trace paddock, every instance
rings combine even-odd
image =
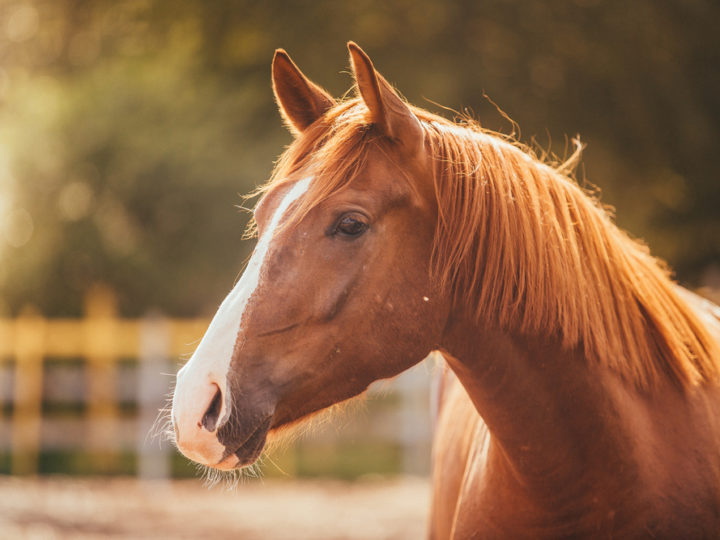
[[[205,487],[200,480],[143,481],[132,478],[12,477],[0,476],[0,530],[4,539],[141,539],[242,538],[247,540],[318,539],[334,540],[375,539],[398,540],[424,538],[430,494],[428,480],[422,477],[364,478],[351,482],[324,480],[254,480],[245,482],[228,491],[227,486]]]

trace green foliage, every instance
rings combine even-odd
[[[537,139],[542,146],[579,132],[588,145],[583,175],[604,190],[603,200],[618,207],[618,222],[649,241],[655,252],[669,259],[684,280],[695,282],[720,262],[720,166],[712,148],[720,136],[720,36],[715,28],[720,9],[716,2],[697,0],[687,2],[642,0],[629,4],[581,0],[551,3],[406,0],[341,2],[143,1],[0,0],[0,40],[3,62],[0,72],[0,297],[12,313],[32,302],[49,315],[79,315],[84,291],[95,281],[107,282],[119,292],[123,315],[136,315],[154,307],[174,315],[210,314],[231,285],[252,245],[240,240],[247,216],[233,208],[243,194],[268,177],[273,160],[289,140],[274,109],[268,77],[273,48],[284,46],[307,73],[338,96],[349,88],[345,42],[353,38],[369,51],[377,66],[414,103],[438,110],[427,98],[458,110],[472,110],[485,126],[506,131],[511,128],[483,94],[495,100],[522,128],[521,140]],[[565,143],[551,147],[562,156]]]

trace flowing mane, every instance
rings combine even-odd
[[[528,148],[470,122],[458,125],[418,108],[410,107],[424,127],[425,140],[435,164],[435,188],[439,215],[435,236],[431,271],[446,290],[472,309],[475,319],[484,319],[514,333],[558,336],[566,347],[580,347],[590,360],[606,365],[642,389],[652,388],[663,376],[686,388],[718,379],[720,349],[688,304],[680,297],[665,265],[650,254],[648,248],[617,228],[607,211],[569,177],[567,164],[549,164],[534,156]],[[294,222],[327,197],[349,183],[363,167],[369,151],[393,143],[377,134],[366,118],[367,110],[360,99],[351,99],[334,107],[296,139],[279,160],[270,181],[255,193],[263,193],[285,184],[301,167],[313,170],[315,180],[289,222]]]

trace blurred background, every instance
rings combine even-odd
[[[372,390],[362,405],[270,456],[262,467],[267,485],[244,484],[226,509],[227,494],[192,490],[202,481],[170,482],[172,478],[197,477],[194,467],[167,446],[148,435],[178,367],[187,357],[254,246],[241,238],[248,216],[236,208],[243,195],[268,178],[274,160],[291,139],[276,111],[269,82],[273,49],[283,46],[310,78],[339,97],[351,87],[345,42],[355,40],[370,54],[376,66],[413,103],[452,118],[439,104],[475,116],[483,126],[509,133],[514,127],[496,108],[495,103],[520,126],[519,139],[563,156],[575,134],[587,145],[579,177],[600,189],[602,201],[616,208],[618,224],[649,243],[654,253],[668,261],[682,283],[718,301],[720,286],[720,162],[715,148],[720,137],[720,4],[707,0],[640,0],[630,3],[584,0],[544,2],[395,0],[301,1],[0,0],[0,467],[0,526],[12,536],[89,537],[150,534],[135,521],[93,510],[95,504],[117,505],[116,491],[126,494],[126,512],[148,516],[149,523],[183,524],[172,536],[189,537],[210,527],[217,536],[242,533],[251,538],[415,538],[423,533],[428,491],[430,425],[428,387],[432,361]],[[251,500],[296,507],[301,498],[311,509],[260,522]],[[157,500],[205,508],[205,520],[181,521]],[[318,515],[318,523],[294,522],[301,515]],[[97,474],[124,478],[97,482]]]

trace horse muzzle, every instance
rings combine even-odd
[[[176,445],[183,455],[194,461],[207,466],[219,468],[233,468],[227,464],[226,448],[218,439],[217,432],[228,420],[229,414],[228,398],[225,377],[215,376],[210,373],[205,373],[201,377],[194,371],[190,362],[178,372],[176,386],[173,396],[171,415]]]
[[[178,372],[171,413],[176,445],[183,455],[200,464],[217,469],[228,470],[249,465],[255,462],[263,450],[273,418],[274,408],[265,400],[252,400],[246,395],[242,403],[231,404],[233,397],[227,383],[219,377],[198,376],[185,366]],[[224,385],[225,391],[221,390]]]

